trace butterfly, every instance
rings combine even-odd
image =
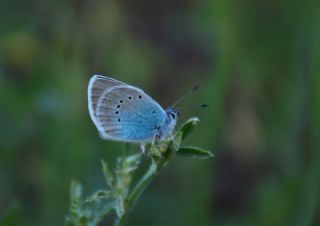
[[[159,104],[142,90],[138,88],[105,76],[99,75],[95,75],[89,80],[88,91],[88,105],[90,116],[100,134],[103,139],[133,143],[138,143],[143,144],[161,140],[164,140],[171,135],[176,125],[179,114],[179,111],[173,107],[164,110]]]

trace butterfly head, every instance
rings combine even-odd
[[[169,135],[170,134],[171,134],[174,129],[176,125],[177,120],[179,116],[179,112],[176,110],[171,108],[167,108],[169,109],[166,109],[167,120],[166,121],[166,127]]]
[[[179,116],[179,111],[178,111],[170,108],[166,110],[167,117],[170,121],[174,121],[176,122]]]

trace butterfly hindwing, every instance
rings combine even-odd
[[[151,140],[155,134],[165,122],[165,113],[159,105],[142,91],[133,87],[124,86],[116,87],[111,92],[106,92],[104,96],[102,96],[97,106],[98,121],[99,121],[104,130],[105,134],[119,140],[135,142],[139,142],[145,140]]]

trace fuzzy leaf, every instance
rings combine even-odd
[[[113,189],[114,185],[114,178],[108,167],[108,164],[103,160],[101,160],[103,171],[105,178],[105,180],[110,189]]]
[[[137,169],[142,155],[141,154],[137,154],[135,155],[131,155],[124,158],[118,158],[117,162],[117,166],[115,172],[116,177],[115,182],[114,191],[114,195],[119,197],[124,198],[127,196],[132,179],[132,172]],[[121,208],[117,208],[115,209],[119,212],[116,213],[120,213]]]
[[[70,194],[70,202],[69,213],[66,219],[66,225],[71,226],[75,226],[80,224],[77,223],[82,214],[82,188],[81,184],[76,181],[72,181],[71,183]]]
[[[103,190],[99,190],[92,195],[88,197],[85,201],[86,202],[91,202],[95,201],[99,199],[106,199],[110,197],[111,196],[111,192],[109,191]]]
[[[125,168],[126,172],[131,173],[133,171],[137,169],[140,162],[141,156],[141,154],[137,154],[135,155],[131,155],[125,158],[123,162],[124,164],[123,163],[123,168]]]
[[[177,154],[185,157],[198,158],[202,159],[206,159],[214,156],[210,151],[206,150],[197,147],[185,146],[187,147],[182,147],[178,150]]]
[[[125,211],[124,204],[124,198],[120,196],[116,199],[115,208],[116,214],[118,218],[120,218],[124,215]]]
[[[198,118],[194,117],[195,118],[191,118],[185,122],[179,131],[176,136],[181,132],[182,132],[182,141],[186,139],[193,131],[195,127],[199,124],[200,120]]]
[[[82,196],[82,188],[81,184],[76,181],[72,181],[71,184],[70,194],[71,198],[71,211],[78,211],[79,208],[81,208]]]

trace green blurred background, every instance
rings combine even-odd
[[[188,142],[211,150],[217,155],[214,159],[203,161],[176,157],[146,191],[129,219],[130,226],[294,226],[320,225],[320,52],[320,1],[188,0],[164,0],[160,1],[142,0],[69,1],[27,0],[22,1],[0,0],[0,217],[9,211],[10,215],[2,225],[52,226],[63,225],[69,202],[69,188],[72,177],[82,182],[88,194],[104,186],[100,163],[101,157],[113,164],[121,152],[123,144],[104,141],[100,139],[94,126],[89,117],[87,107],[87,86],[89,78],[95,73],[103,74],[140,87],[166,107],[196,84],[202,85],[200,91],[186,102],[190,104],[209,103],[209,108],[186,112],[180,122],[192,116],[199,116],[202,122]],[[110,219],[100,225],[110,225]]]

